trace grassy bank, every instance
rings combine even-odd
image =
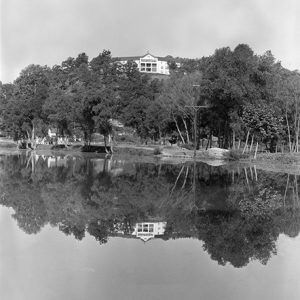
[[[10,149],[17,148],[17,143],[10,139],[2,138],[0,138],[0,147],[2,148],[6,148]]]
[[[249,162],[253,165],[254,165],[259,169],[272,172],[276,172],[287,173],[295,175],[300,175],[300,153],[260,153],[262,154],[258,154],[256,159],[250,159]]]

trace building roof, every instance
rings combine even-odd
[[[118,61],[127,61],[134,60],[138,60],[143,56],[129,56],[127,57],[117,57],[113,58],[116,59]]]
[[[118,61],[127,61],[134,60],[132,61],[139,60],[141,58],[145,57],[146,55],[150,55],[154,57],[155,58],[156,58],[160,61],[168,61],[168,56],[164,57],[156,56],[151,54],[151,53],[147,53],[141,56],[133,56],[117,57],[113,58],[116,59]]]

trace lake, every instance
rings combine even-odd
[[[0,299],[123,299],[231,299],[300,299],[300,226],[299,177],[291,174],[266,172],[251,166],[236,165],[214,166],[203,163],[168,164],[158,160],[152,163],[130,162],[116,158],[73,156],[46,156],[26,153],[17,155],[0,155]]]

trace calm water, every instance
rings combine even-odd
[[[115,159],[71,157],[15,156],[0,156],[0,299],[129,299],[286,299],[291,300],[300,299],[300,225],[299,178],[293,175],[264,172],[253,167],[213,167],[202,163],[173,165],[161,163],[128,163]]]

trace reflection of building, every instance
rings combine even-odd
[[[117,58],[117,62],[118,60],[121,64],[125,64],[129,61],[132,61],[136,63],[138,68],[140,72],[144,73],[161,74],[168,75],[170,74],[169,69],[168,61],[167,57],[156,57],[148,53],[147,54],[143,56],[125,57],[121,57]]]
[[[103,158],[92,158],[90,161],[92,162],[94,173],[95,171],[95,175],[105,171],[106,172],[113,176],[117,176],[121,174],[123,172],[123,168],[117,168],[113,162],[112,160]]]
[[[47,162],[47,164],[48,168],[57,167],[65,167],[66,169],[67,165],[67,157],[53,156],[55,157],[50,156],[52,157],[48,157]]]
[[[93,166],[93,171],[94,169],[95,174],[98,174],[105,171],[108,172],[111,170],[111,161],[104,158],[91,158],[90,160]]]
[[[154,236],[159,236],[164,234],[166,226],[166,222],[144,222],[140,223],[137,223],[132,234],[146,242],[147,241],[150,239],[156,237]]]

